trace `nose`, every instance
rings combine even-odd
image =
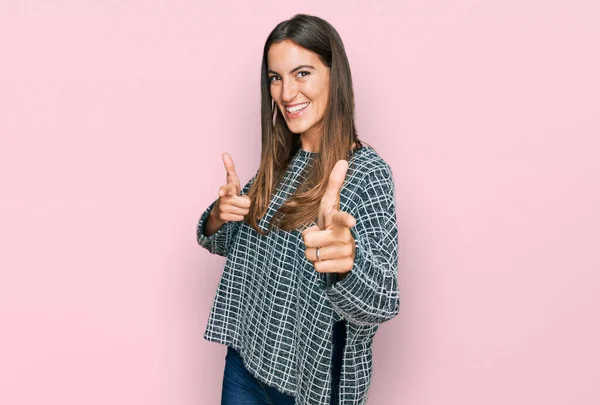
[[[281,93],[282,101],[285,103],[291,102],[297,95],[298,91],[297,92],[296,84],[294,80],[284,80],[286,79],[282,80],[282,95]]]

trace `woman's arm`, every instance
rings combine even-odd
[[[350,211],[356,220],[356,225],[350,229],[356,243],[354,263],[351,271],[331,286],[326,287],[324,274],[320,273],[325,293],[330,300],[335,311],[350,322],[363,325],[375,325],[393,318],[399,311],[399,293],[397,277],[398,269],[398,232],[396,216],[394,184],[391,169],[386,166],[369,173],[364,180],[355,207]]]
[[[227,222],[219,220],[214,214],[215,211],[213,207],[205,223],[203,233],[204,236],[210,236],[219,230],[221,226],[225,224]]]
[[[197,240],[198,244],[207,249],[211,253],[226,256],[239,229],[242,221],[233,221],[223,222],[215,218],[210,215],[218,199],[217,199],[204,211],[199,220],[196,231]],[[246,195],[256,177],[255,175],[248,182],[241,191],[241,195]],[[214,220],[212,224],[209,223]]]

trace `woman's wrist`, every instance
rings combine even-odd
[[[217,218],[213,214],[213,213],[212,209],[205,224],[203,232],[205,236],[210,236],[218,231],[225,223],[225,221],[222,221]]]

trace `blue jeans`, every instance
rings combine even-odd
[[[295,405],[295,397],[283,393],[274,388],[263,383],[254,377],[245,367],[242,359],[239,353],[229,345],[227,351],[222,390],[221,405]],[[333,337],[332,375],[333,383],[332,396],[330,405],[337,405],[338,402],[337,397],[343,351],[346,339],[345,321],[340,321],[334,325]]]

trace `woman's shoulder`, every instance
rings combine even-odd
[[[377,204],[381,207],[384,200],[390,206],[394,198],[394,182],[391,167],[375,149],[367,145],[355,150],[348,160],[348,170],[342,191],[341,208],[349,213],[358,215],[357,211],[360,206]]]
[[[361,148],[355,149],[352,151],[348,160],[348,177],[354,183],[363,184],[373,178],[386,177],[392,178],[392,171],[390,166],[373,147],[364,144]]]

